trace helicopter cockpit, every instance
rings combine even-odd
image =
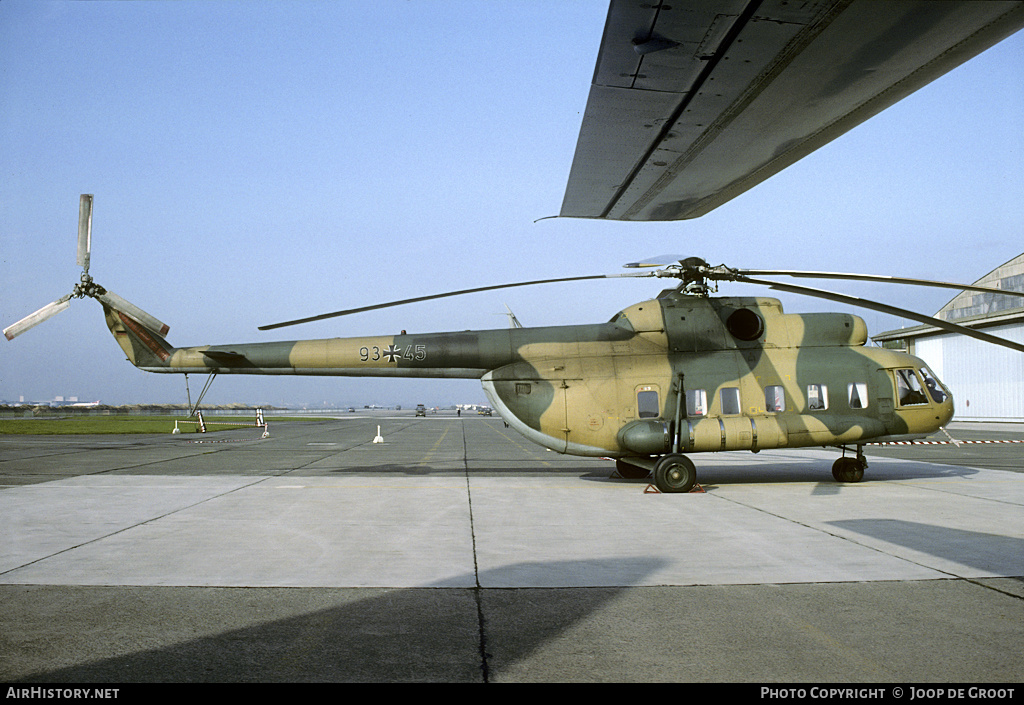
[[[908,368],[894,370],[898,404],[902,407],[927,404],[931,402],[941,404],[949,397],[949,393],[928,368],[923,366],[918,369]]]

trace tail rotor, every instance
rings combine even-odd
[[[80,201],[77,252],[77,264],[83,268],[80,280],[74,287],[71,293],[41,308],[3,330],[5,336],[9,341],[69,308],[71,298],[94,298],[106,306],[129,316],[145,327],[162,335],[166,335],[170,326],[123,298],[95,283],[89,272],[91,253],[91,242],[93,194],[81,194]]]

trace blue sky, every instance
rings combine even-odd
[[[81,273],[75,262],[78,195],[95,193],[91,273],[99,283],[168,322],[172,344],[185,345],[503,327],[506,303],[526,326],[602,322],[627,305],[658,294],[659,281],[621,280],[515,289],[408,306],[269,332],[256,331],[258,325],[399,298],[521,280],[617,272],[625,262],[669,251],[736,266],[854,271],[971,282],[1024,250],[1024,33],[1019,33],[754,189],[699,220],[653,224],[551,219],[560,207],[607,11],[606,2],[417,2],[52,2],[5,0],[0,5],[0,316],[3,327],[69,292]],[[184,401],[183,378],[142,373],[125,362],[94,301],[74,300],[70,310],[10,342],[0,340],[0,399],[47,400],[59,395],[113,403]],[[206,399],[211,402],[363,404],[485,402],[477,381],[320,379],[221,376]],[[859,283],[842,290],[934,314],[953,294]],[[787,311],[844,310],[836,304],[781,295]],[[901,326],[901,320],[861,311],[872,333]],[[723,294],[767,293],[736,285]]]

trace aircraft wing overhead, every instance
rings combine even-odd
[[[1024,24],[1024,2],[948,2],[940,0],[812,0],[807,2],[719,0],[612,0],[560,216],[645,221],[666,221],[698,217],[737,196],[1020,29]]]

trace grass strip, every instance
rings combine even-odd
[[[39,435],[143,434],[151,434],[172,433],[176,420],[182,434],[198,433],[198,427],[194,418],[163,416],[115,416],[75,416],[22,419],[0,419],[0,434]],[[208,431],[230,430],[234,428],[255,427],[253,417],[221,417],[206,418]],[[232,424],[228,426],[220,424]]]

